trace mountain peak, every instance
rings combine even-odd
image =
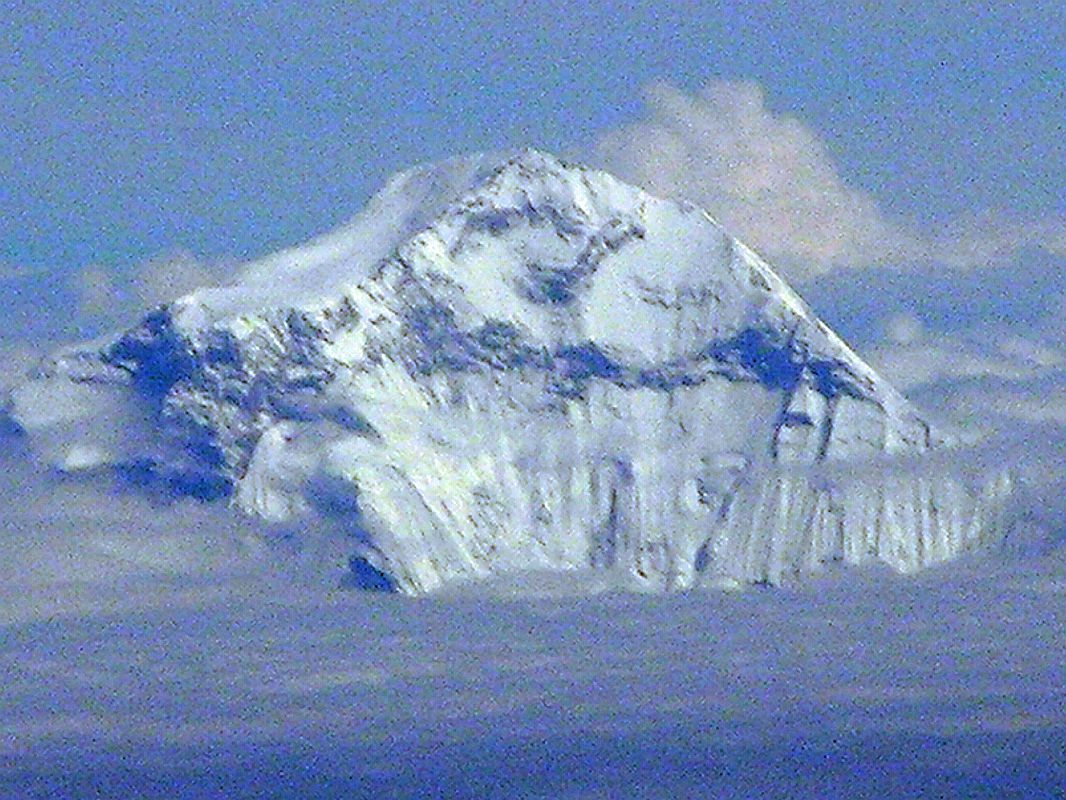
[[[452,579],[505,569],[608,567],[664,587],[724,579],[778,581],[819,561],[862,551],[907,569],[950,554],[984,536],[986,500],[941,489],[904,490],[901,508],[862,522],[850,488],[781,478],[832,461],[924,453],[940,441],[910,405],[824,325],[766,263],[698,208],[657,197],[602,173],[529,149],[506,154],[468,156],[399,173],[347,224],[305,245],[251,262],[229,286],[198,290],[153,313],[106,344],[75,349],[54,359],[42,378],[15,391],[12,416],[63,469],[113,466],[199,497],[229,496],[248,512],[279,520],[314,512],[342,521],[358,544],[352,572],[369,584],[421,593]],[[893,521],[907,515],[923,524],[919,550]],[[884,482],[867,491],[886,509],[898,500]],[[951,516],[934,510],[947,502],[959,506]],[[857,541],[838,533],[855,524]]]
[[[573,197],[566,192],[580,182],[581,168],[565,164],[550,154],[531,148],[502,153],[475,153],[417,167],[395,174],[356,216],[336,229],[305,243],[248,263],[232,283],[223,287],[199,290],[178,301],[183,323],[197,328],[223,317],[244,315],[271,305],[305,305],[312,307],[335,294],[342,287],[366,277],[411,237],[465,200],[468,206],[478,196],[484,204],[494,193],[499,200],[509,193],[515,201],[522,192],[537,192],[539,200],[551,202],[550,191],[561,193],[554,201],[561,205],[571,205]]]
[[[544,277],[547,295],[532,288],[526,295],[543,295],[546,305],[571,305],[572,292],[556,295],[550,285],[576,281],[610,250],[629,242],[628,258],[613,259],[616,269],[640,272],[625,279],[642,283],[645,294],[673,304],[680,279],[682,294],[714,293],[708,281],[736,295],[740,281],[758,285],[755,294],[766,294],[779,314],[814,320],[808,308],[753,252],[731,239],[706,212],[689,205],[656,198],[601,171],[567,163],[547,153],[529,148],[502,154],[475,154],[412,169],[394,176],[354,219],[321,237],[248,264],[230,285],[197,291],[173,304],[177,324],[192,331],[227,320],[239,320],[267,309],[300,308],[311,312],[328,306],[399,257],[463,281],[508,282],[511,288]],[[504,258],[484,258],[476,264],[456,262],[452,255],[473,250],[490,251],[516,231],[527,239]],[[653,236],[642,248],[651,219]],[[521,259],[527,276],[513,263]],[[737,274],[712,276],[724,269]]]

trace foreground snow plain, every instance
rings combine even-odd
[[[0,566],[0,798],[153,797],[529,797],[594,798],[763,797],[1061,797],[1066,775],[1060,744],[1066,739],[1066,550],[1048,541],[967,558],[908,577],[880,567],[829,571],[805,586],[729,593],[699,589],[668,595],[597,591],[596,574],[547,575],[462,585],[427,599],[337,590],[335,578],[316,571],[330,559],[330,544],[289,533],[270,539],[235,512],[194,502],[159,506],[97,485],[28,474],[23,465],[5,464],[0,492],[6,510],[0,526],[5,558]]]

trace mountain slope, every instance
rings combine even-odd
[[[831,559],[879,559],[908,570],[951,556],[999,536],[996,509],[1009,486],[1002,482],[976,488],[884,470],[852,469],[831,480],[817,466],[888,456],[918,456],[941,443],[928,424],[814,315],[756,254],[726,234],[703,210],[650,196],[603,173],[573,166],[532,150],[505,157],[475,156],[397,175],[352,222],[306,246],[251,263],[230,286],[200,290],[148,314],[141,324],[107,342],[58,354],[12,396],[11,415],[46,457],[66,469],[117,466],[133,477],[204,497],[228,496],[250,513],[281,521],[315,510],[344,522],[353,540],[352,578],[356,583],[419,593],[448,581],[503,570],[601,568],[648,587],[786,580]]]

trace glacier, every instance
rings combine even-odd
[[[421,595],[455,581],[526,570],[599,570],[624,586],[653,591],[796,581],[828,562],[882,562],[907,573],[1002,539],[1012,481],[1007,472],[970,480],[943,470],[936,456],[952,444],[829,329],[767,263],[697,207],[652,196],[603,172],[573,165],[533,149],[503,155],[478,155],[416,168],[395,176],[351,222],[309,243],[248,264],[226,285],[201,289],[149,312],[130,330],[54,353],[9,394],[2,413],[41,459],[64,472],[112,470],[138,484],[234,504],[249,514],[280,524],[317,513],[339,524],[350,541],[349,583]]]

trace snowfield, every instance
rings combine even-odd
[[[1004,537],[1003,510],[1015,482],[1007,469],[965,477],[932,458],[949,443],[821,321],[763,260],[696,207],[657,198],[607,175],[528,149],[512,155],[463,158],[398,174],[349,224],[309,244],[249,264],[226,286],[198,290],[150,313],[134,329],[56,354],[11,394],[7,413],[39,460],[67,473],[114,470],[151,491],[232,502],[249,514],[283,526],[322,516],[349,534],[349,583],[413,594],[436,592],[454,582],[524,571],[601,571],[619,586],[658,591],[797,582],[829,563],[881,563],[907,573],[992,545]]]

